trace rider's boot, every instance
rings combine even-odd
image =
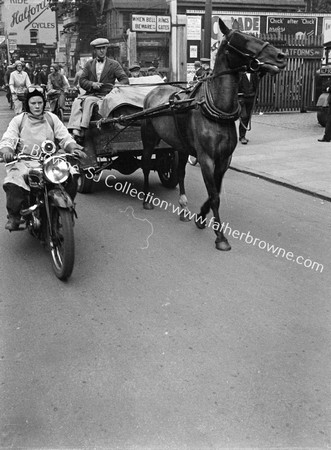
[[[14,231],[18,230],[21,223],[21,218],[20,216],[16,216],[10,215],[8,214],[7,218],[9,219],[5,225],[5,229],[10,231]]]
[[[6,193],[6,205],[8,213],[7,217],[8,220],[5,226],[5,229],[12,231],[19,229],[19,226],[21,222],[21,215],[20,213],[21,209],[27,206],[29,193],[21,187],[13,183],[6,183],[2,186]]]

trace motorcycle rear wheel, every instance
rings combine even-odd
[[[50,250],[52,261],[52,267],[55,274],[59,279],[64,281],[69,278],[73,270],[74,265],[75,253],[73,222],[72,212],[66,209],[60,208],[53,206],[51,210],[51,223],[53,240],[49,237]]]

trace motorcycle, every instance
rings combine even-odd
[[[75,255],[74,232],[74,220],[77,216],[74,203],[67,190],[76,183],[79,175],[79,166],[69,163],[69,159],[79,159],[68,153],[58,153],[55,143],[49,140],[42,143],[40,155],[36,156],[21,153],[17,155],[17,160],[7,164],[7,166],[21,160],[28,161],[30,166],[27,178],[27,183],[30,187],[29,206],[20,211],[22,219],[19,230],[28,229],[30,233],[44,244],[50,250],[53,271],[58,278],[63,281],[69,278],[73,270]]]

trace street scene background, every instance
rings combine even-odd
[[[221,200],[221,217],[231,230],[246,234],[242,240],[228,235],[233,250],[225,253],[215,250],[215,236],[211,226],[201,232],[192,222],[183,224],[170,209],[144,210],[140,201],[110,187],[101,179],[89,195],[77,194],[77,218],[75,229],[76,259],[74,271],[68,283],[60,282],[52,273],[49,255],[27,232],[8,232],[4,230],[6,215],[4,191],[0,196],[1,293],[0,306],[0,375],[1,391],[0,414],[0,447],[16,449],[69,449],[192,450],[234,448],[330,448],[330,207],[328,186],[331,144],[317,143],[323,132],[314,113],[254,115],[248,145],[238,144],[230,170],[226,173]],[[187,167],[187,191],[191,212],[198,212],[207,195],[198,165]],[[177,206],[178,190],[166,190],[155,173],[151,177],[151,189],[155,197]],[[140,192],[143,188],[143,173],[139,170],[128,177],[113,171],[117,183],[129,182]],[[13,115],[2,92],[0,99],[0,134],[4,132]],[[272,244],[302,258],[299,263],[266,250]],[[258,240],[254,245],[245,238],[248,233]],[[0,170],[3,179],[6,170],[2,163]]]

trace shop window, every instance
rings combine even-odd
[[[38,30],[34,29],[30,29],[30,42],[31,44],[36,43],[38,43]]]

